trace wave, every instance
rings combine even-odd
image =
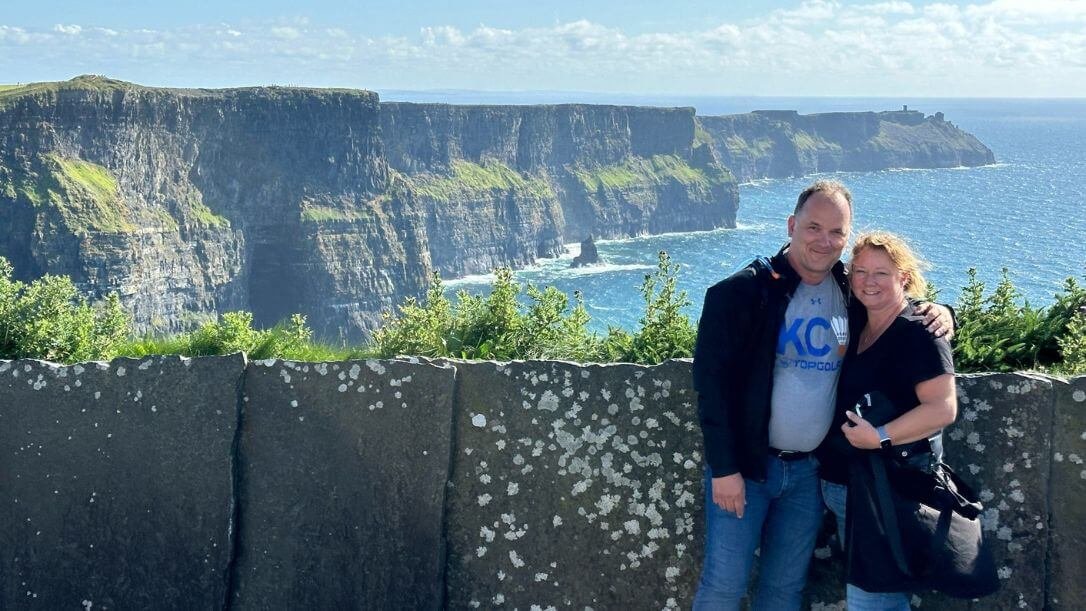
[[[609,264],[602,264],[576,268],[569,268],[556,274],[559,277],[576,277],[623,271],[648,270],[653,270],[657,266],[640,263],[634,264]]]

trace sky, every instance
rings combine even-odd
[[[921,0],[714,0],[561,0],[553,2],[478,0],[362,0],[358,2],[262,0],[246,2],[191,0],[187,2],[0,0],[0,84],[63,80],[82,74],[99,74],[147,85],[179,87],[231,87],[269,84],[389,90],[568,91],[668,95],[756,96],[1086,97],[1086,0],[974,0],[926,2]]]

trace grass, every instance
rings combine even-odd
[[[50,203],[57,207],[72,229],[108,233],[128,233],[137,229],[128,219],[128,211],[120,197],[117,181],[106,168],[83,160],[64,158],[57,155],[49,155],[46,161],[57,189],[53,190],[45,181],[46,190]]]
[[[772,140],[768,138],[759,138],[749,142],[742,137],[733,135],[728,137],[725,142],[725,146],[732,156],[747,155],[754,157],[763,157],[772,151],[774,145]]]
[[[372,219],[373,215],[369,210],[361,209],[353,209],[347,210],[339,208],[309,204],[304,204],[301,213],[301,218],[302,222],[313,223],[326,223],[363,221]]]
[[[230,221],[226,218],[213,212],[199,197],[194,197],[189,200],[189,209],[196,223],[201,226],[211,228],[230,228]]]
[[[840,151],[842,147],[838,144],[829,142],[821,138],[813,136],[803,131],[798,131],[793,134],[792,140],[796,148],[803,151],[830,150],[835,150]]]
[[[645,187],[676,182],[688,187],[707,189],[713,185],[731,181],[731,177],[725,174],[710,173],[700,168],[693,167],[683,159],[675,155],[655,155],[650,158],[630,157],[620,164],[592,167],[577,166],[571,170],[588,191],[593,192],[602,188],[608,190],[621,190],[636,187]]]
[[[488,160],[481,164],[463,160],[454,160],[451,165],[449,175],[427,177],[423,176],[410,179],[414,190],[419,194],[434,200],[446,202],[489,195],[496,192],[513,191],[526,196],[553,199],[555,195],[548,181],[543,178],[522,174],[498,161]]]

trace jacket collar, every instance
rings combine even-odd
[[[797,287],[801,279],[798,273],[787,259],[787,253],[790,243],[786,243],[780,249],[770,260],[774,272],[782,279],[786,280],[786,286],[790,294]],[[846,304],[850,301],[851,293],[847,278],[844,264],[839,259],[831,269],[831,273],[845,297]]]

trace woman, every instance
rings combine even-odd
[[[940,458],[940,443],[928,440],[954,421],[957,408],[951,349],[946,339],[932,337],[914,315],[912,300],[923,299],[927,287],[920,270],[922,263],[902,239],[885,231],[861,234],[853,247],[849,279],[853,295],[863,306],[867,316],[850,314],[850,339],[838,386],[836,422],[820,450],[824,501],[837,517],[839,538],[845,533],[845,510],[850,461],[868,461],[868,451],[886,448],[898,460],[905,456],[911,466],[930,469]],[[904,592],[867,592],[850,583],[847,587],[848,608],[853,611],[871,609],[909,609],[909,596]],[[874,416],[874,409],[860,414],[855,406],[871,393],[889,400],[880,406],[884,412]],[[865,563],[881,561],[868,555],[885,555],[886,545],[851,548]]]

